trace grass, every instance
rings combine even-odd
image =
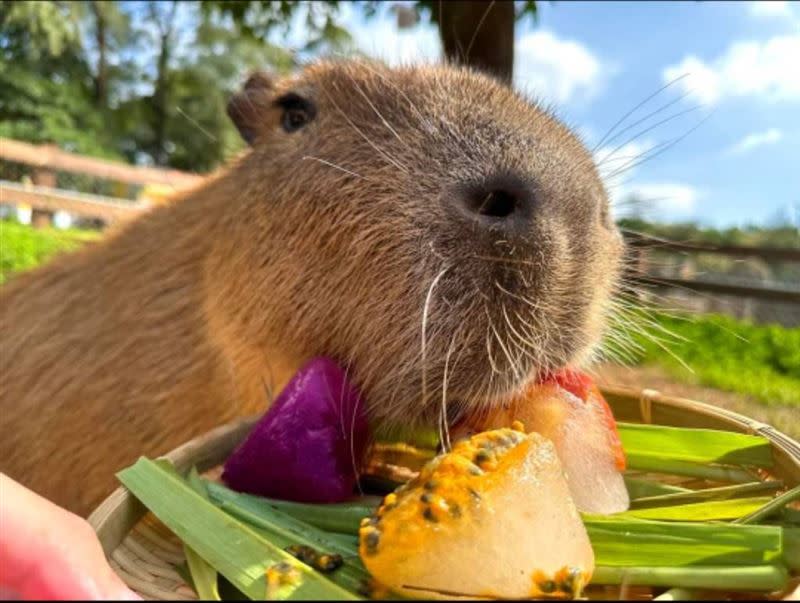
[[[661,335],[666,350],[644,336],[636,336],[637,343],[642,346],[644,353],[637,361],[641,364],[656,364],[662,367],[675,379],[748,395],[767,405],[800,407],[800,328],[787,328],[776,325],[759,325],[725,316],[712,314],[682,318],[655,313],[654,319],[661,327],[674,333],[676,337]]]
[[[2,220],[0,224],[0,284],[6,282],[13,274],[31,269],[43,263],[60,253],[73,250],[85,243],[99,238],[101,234],[95,231],[74,229],[66,230],[61,230],[54,228],[36,229],[14,221]]]

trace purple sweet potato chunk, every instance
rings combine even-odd
[[[323,503],[339,502],[352,496],[359,468],[365,454],[369,435],[363,400],[354,385],[348,382],[344,371],[331,359],[320,357],[312,360],[299,370],[283,390],[243,443],[226,461],[222,478],[233,490],[292,501]]]

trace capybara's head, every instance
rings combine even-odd
[[[344,364],[364,392],[375,419],[407,422],[499,402],[542,373],[588,361],[603,335],[611,294],[619,275],[622,240],[609,215],[607,196],[590,153],[564,125],[536,104],[494,80],[466,68],[447,66],[388,67],[370,61],[315,63],[295,76],[279,79],[255,73],[230,103],[228,113],[251,148],[238,164],[240,190],[230,201],[231,232],[237,233],[230,249],[247,268],[214,275],[227,284],[225,305],[249,341],[263,341],[299,356],[330,355]]]

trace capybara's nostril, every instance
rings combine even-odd
[[[534,201],[534,195],[531,187],[527,185],[520,179],[513,177],[503,176],[490,178],[482,182],[466,184],[457,193],[456,202],[461,206],[461,210],[485,225],[497,228],[526,228],[531,218]]]
[[[504,190],[488,191],[481,199],[477,197],[471,200],[473,207],[473,211],[480,215],[496,218],[505,218],[511,215],[515,211],[518,200],[514,194]]]

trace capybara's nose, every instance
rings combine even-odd
[[[536,202],[533,186],[518,176],[504,174],[489,177],[485,179],[466,183],[457,188],[453,201],[461,212],[481,225],[496,231],[522,232],[528,229],[533,218]]]

